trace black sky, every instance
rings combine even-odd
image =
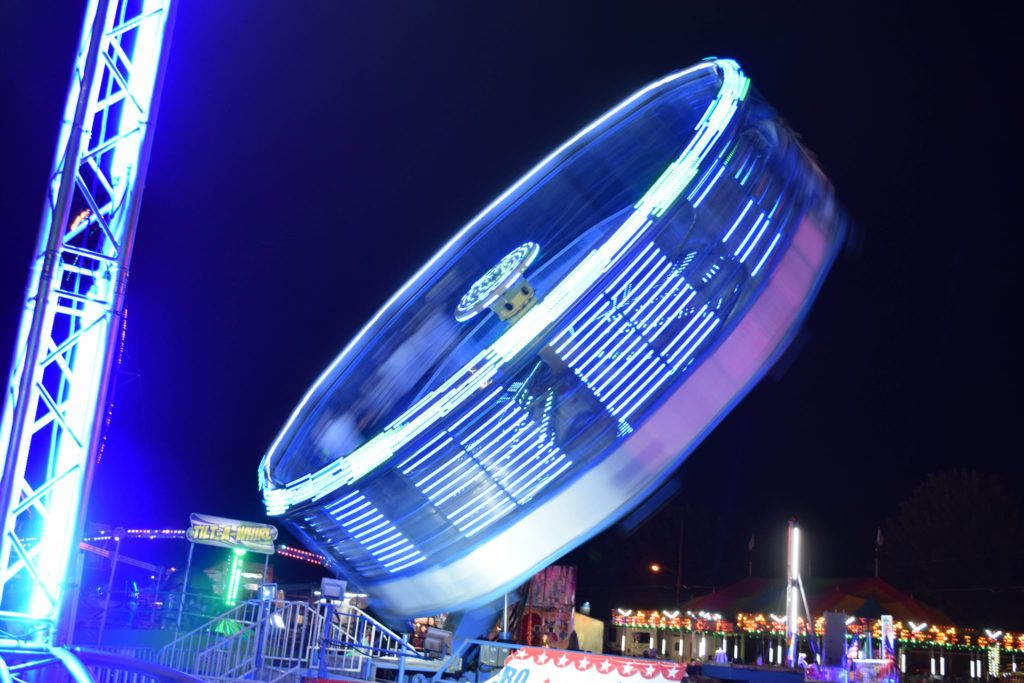
[[[805,524],[815,575],[867,575],[876,526],[895,512],[897,500],[930,471],[956,466],[995,471],[1020,488],[1018,280],[1020,178],[1010,141],[1018,134],[1011,102],[1018,88],[1010,14],[973,3],[948,9],[855,3],[347,2],[181,0],[129,283],[127,352],[105,459],[96,477],[91,518],[115,524],[183,527],[191,511],[261,519],[255,465],[307,386],[385,299],[465,221],[560,142],[642,84],[709,55],[734,57],[820,160],[857,227],[826,282],[789,363],[739,405],[686,463],[675,505],[688,504],[686,582],[722,585],[745,573],[747,538],[756,533],[755,570],[766,575],[783,571],[782,533],[790,514]],[[0,348],[11,348],[81,14],[81,3],[0,2],[0,49],[4,255],[0,283]],[[581,598],[614,602],[634,599],[649,560],[673,561],[678,531],[671,506],[633,531],[613,528],[571,556],[581,563]]]

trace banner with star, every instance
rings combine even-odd
[[[681,681],[686,667],[677,662],[610,656],[599,654],[566,651],[535,647],[523,647],[508,656],[497,683],[604,683],[610,679],[639,683],[643,681],[660,682]]]

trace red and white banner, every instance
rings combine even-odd
[[[535,647],[522,647],[507,658],[497,683],[607,683],[612,680],[639,683],[646,681],[656,682],[681,681],[686,667],[676,662],[642,659],[548,649]]]

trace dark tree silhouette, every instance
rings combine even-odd
[[[1008,482],[995,475],[969,470],[956,469],[929,474],[899,505],[898,515],[886,521],[883,554],[883,574],[921,598],[943,608],[965,625],[981,627],[997,624],[1002,628],[1022,626],[1021,606],[1024,602],[1024,573],[1021,569],[1024,552],[1021,507]]]

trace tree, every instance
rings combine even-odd
[[[994,475],[971,470],[956,469],[932,473],[901,502],[896,517],[886,521],[883,572],[917,596],[943,608],[966,625],[981,626],[999,621],[1003,628],[1010,627],[1009,620],[1020,622],[1020,606],[1024,599],[1024,585],[1019,567],[1024,554],[1021,507],[1002,479]]]

